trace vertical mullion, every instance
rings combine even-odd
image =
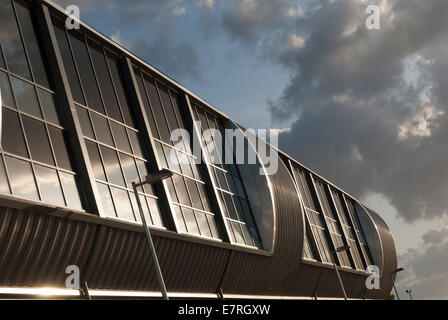
[[[128,92],[131,104],[134,108],[136,115],[136,120],[142,140],[146,143],[142,143],[143,152],[147,154],[148,164],[152,172],[156,172],[162,169],[152,133],[143,103],[135,76],[131,60],[126,56],[121,62],[124,79],[124,83]],[[174,208],[166,181],[163,181],[154,185],[155,192],[158,197],[161,207],[167,214],[163,215],[167,224],[167,228],[177,232],[180,230],[175,214]]]
[[[317,183],[314,178],[312,174],[310,172],[309,176],[311,180],[315,195],[316,195],[318,208],[317,209],[319,210],[321,217],[322,215],[321,220],[326,230],[325,234],[327,238],[327,242],[329,243],[331,252],[331,255],[335,262],[341,267],[341,263],[339,257],[336,252],[336,247],[333,240],[329,226],[327,222],[326,216],[323,210],[323,208],[322,204],[316,184]]]
[[[292,173],[293,180],[296,188],[296,191],[299,197],[299,201],[301,202],[304,209],[304,219],[305,227],[304,229],[305,233],[305,237],[308,232],[309,229],[309,233],[312,237],[312,239],[308,239],[308,241],[312,247],[313,248],[309,248],[316,253],[317,253],[317,260],[321,262],[323,261],[321,254],[318,248],[314,234],[311,229],[311,224],[308,218],[308,213],[307,215],[305,203],[302,198],[305,197],[301,195],[299,184],[300,183],[301,185],[301,181],[297,181],[297,178],[300,179],[295,172],[296,169],[294,167],[289,158],[288,160],[289,168],[291,173]]]
[[[187,94],[183,95],[185,99],[186,109],[184,113],[187,117],[185,118],[187,125],[191,123],[192,127],[191,133],[197,137],[199,145],[201,149],[201,165],[203,169],[204,175],[204,181],[206,185],[212,186],[213,190],[212,192],[208,192],[210,199],[210,203],[213,212],[217,213],[214,215],[219,226],[222,234],[222,240],[228,242],[232,242],[230,236],[230,232],[226,220],[223,209],[223,205],[220,200],[219,192],[216,185],[216,182],[211,171],[212,170],[204,151],[205,149],[203,142],[201,138],[201,127],[199,129],[194,117],[194,113],[191,105],[190,100]]]
[[[329,193],[331,200],[331,204],[330,204],[336,213],[337,218],[340,226],[342,230],[342,235],[345,245],[348,245],[348,237],[343,224],[342,225],[341,215],[345,213],[344,212],[340,213],[336,205],[334,197],[330,186],[328,184],[327,186],[327,190]],[[354,260],[353,255],[351,250],[347,250],[344,252],[346,252],[349,258],[352,268],[356,269],[356,265]]]
[[[62,111],[66,130],[71,133],[69,136],[70,142],[69,146],[80,177],[80,182],[87,205],[90,212],[101,216],[105,216],[102,208],[99,203],[100,196],[96,184],[90,160],[77,114],[67,76],[57,41],[50,13],[48,8],[43,2],[35,2],[34,6],[36,14],[38,27],[42,35],[43,45],[45,49],[50,67],[50,71],[61,106],[60,110]]]

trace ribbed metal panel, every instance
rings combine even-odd
[[[393,288],[393,284],[390,277],[391,272],[397,269],[398,260],[394,241],[391,233],[389,229],[383,219],[375,212],[367,208],[369,214],[374,222],[376,226],[381,240],[383,252],[383,265],[382,276],[380,279],[380,290],[369,290],[367,297],[370,298],[384,298],[388,296]],[[395,280],[396,274],[393,274],[391,279]]]
[[[90,269],[87,278],[90,288],[100,289],[152,291],[160,290],[158,284],[146,237],[141,233],[105,227],[103,226],[94,251],[99,252],[97,256],[92,256]],[[226,261],[227,254],[225,249],[201,245],[194,243],[153,236],[154,242],[168,290],[175,292],[216,292]]]
[[[66,277],[65,270],[68,265],[78,265],[82,270],[85,266],[87,255],[92,245],[95,226],[87,223],[54,217],[48,215],[0,207],[0,285],[43,286],[64,286]]]

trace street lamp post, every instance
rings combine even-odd
[[[410,289],[406,290],[406,293],[408,293],[410,297],[410,300],[413,300],[412,295],[412,291],[413,290]]]
[[[336,264],[336,260],[337,254],[338,252],[342,252],[346,251],[350,249],[350,246],[346,245],[341,247],[340,247],[333,251],[333,252],[335,256],[333,260],[334,268],[336,272],[345,300],[347,300],[347,297],[345,289],[341,278],[339,272],[338,268]]]
[[[389,276],[392,282],[395,293],[397,297],[397,300],[400,300],[395,284],[395,282],[392,277],[392,274],[395,274],[404,270],[405,269],[401,267],[389,273]]]
[[[136,199],[140,214],[143,225],[145,230],[148,242],[152,256],[154,265],[157,273],[158,279],[161,289],[164,300],[169,300],[163,276],[153,242],[150,230],[145,217],[143,211],[137,188],[146,184],[155,184],[159,182],[172,176],[174,174],[169,170],[164,169],[160,171],[153,174],[148,175],[145,180],[139,183],[133,182],[132,185]]]

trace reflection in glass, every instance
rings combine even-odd
[[[182,208],[182,210],[185,220],[187,228],[187,231],[190,233],[196,234],[200,234],[199,231],[198,227],[194,214],[193,210],[186,208]]]
[[[110,122],[114,138],[116,143],[116,147],[121,150],[125,151],[129,153],[132,153],[131,147],[127,136],[126,129],[125,127],[111,121],[112,122]]]
[[[206,214],[201,212],[195,211],[195,213],[201,234],[202,235],[209,237],[211,237],[212,236],[208,223],[207,219]]]
[[[61,188],[56,170],[50,169],[39,165],[35,165],[35,169],[36,177],[42,199],[42,201],[48,203],[61,206],[65,206],[65,203]]]
[[[78,68],[81,81],[86,97],[88,106],[93,109],[101,113],[104,113],[104,111],[100,95],[99,90],[94,74],[90,60],[86,45],[83,40],[79,39],[78,36],[73,34],[74,33],[69,33],[69,38],[73,49],[73,53],[75,57],[76,64]]]
[[[42,116],[39,105],[36,92],[34,86],[28,83],[18,79],[14,77],[11,77],[11,82],[12,86],[16,99],[18,107],[20,110],[29,114],[37,117],[42,119]]]
[[[1,158],[1,153],[0,155],[0,193],[3,194],[9,194],[10,192],[7,180],[5,168],[4,170],[3,160]]]
[[[0,1],[0,37],[7,62],[10,71],[31,81],[31,76],[20,34],[11,1]]]
[[[122,174],[118,158],[117,153],[113,150],[103,146],[100,146],[101,152],[103,159],[105,168],[109,182],[121,186],[125,186],[124,180]]]
[[[77,73],[72,56],[71,50],[66,35],[65,30],[56,25],[54,27],[55,32],[61,54],[63,60],[64,66],[74,100],[84,105],[85,101],[78,77]]]
[[[117,209],[118,215],[118,217],[124,219],[132,221],[135,221],[135,219],[130,201],[129,196],[127,191],[120,189],[112,187],[111,187],[114,200]]]
[[[124,118],[126,124],[130,126],[134,126],[134,122],[128,102],[126,94],[124,88],[123,81],[121,75],[119,71],[119,61],[114,56],[113,58],[111,54],[107,54],[107,59],[110,70],[117,94],[118,98]]]
[[[116,217],[114,206],[109,188],[108,186],[101,183],[97,183],[97,186],[99,194],[101,198],[101,203],[103,210],[104,214],[109,217]]]
[[[22,160],[17,159],[12,157],[6,156],[6,165],[8,169],[13,195],[33,200],[39,200],[39,198],[30,163]]]
[[[131,187],[132,182],[138,182],[140,181],[139,177],[135,163],[134,158],[131,157],[124,154],[120,153],[120,158],[124,174],[127,182],[127,185],[130,189]]]
[[[32,159],[38,161],[52,165],[55,165],[50,146],[49,141],[45,127],[44,123],[27,117],[22,117],[23,122],[26,135],[31,154]]]
[[[83,208],[76,182],[75,177],[74,175],[69,174],[61,172],[59,172],[61,181],[64,191],[66,199],[67,205],[69,207],[74,209],[83,210]]]
[[[109,73],[104,55],[102,49],[89,43],[89,47],[93,63],[98,80],[107,113],[108,116],[118,121],[123,122],[113,86]]]
[[[48,126],[51,139],[58,167],[71,171],[73,170],[70,159],[68,153],[64,137],[63,131],[52,126]]]
[[[109,128],[108,121],[107,119],[99,115],[92,113],[92,120],[97,138],[100,142],[102,142],[111,146],[114,146],[112,136]]]
[[[1,137],[3,150],[24,157],[28,157],[28,153],[26,147],[20,123],[18,113],[5,109],[3,109],[2,130],[2,135]]]
[[[90,120],[89,115],[87,110],[78,106],[76,106],[78,118],[81,125],[81,128],[84,136],[94,139],[94,135],[92,126]]]
[[[153,222],[154,225],[163,227],[164,225],[161,213],[158,202],[157,200],[149,197],[147,197],[147,201],[149,206],[150,211]]]
[[[38,89],[38,94],[41,104],[42,110],[44,114],[45,120],[46,120],[55,124],[60,125],[61,125],[61,122],[59,118],[56,106],[55,97],[54,95],[46,91],[39,88]]]
[[[6,66],[4,62],[3,54],[3,50],[1,48],[2,48],[1,45],[1,40],[0,42],[0,68],[6,69]]]
[[[132,146],[134,155],[139,157],[143,157],[140,141],[138,137],[137,133],[131,130],[128,130],[129,136]]]
[[[86,145],[94,175],[96,179],[100,179],[101,180],[106,181],[106,179],[103,167],[98,149],[97,144],[86,140]]]
[[[2,98],[2,102],[3,106],[6,106],[15,107],[15,104],[12,93],[11,88],[8,77],[6,73],[0,71],[0,87]]]
[[[34,77],[36,82],[43,86],[49,88],[49,82],[47,74],[44,63],[44,58],[40,49],[35,30],[33,24],[32,16],[30,10],[26,8],[18,3],[16,3],[17,14],[20,24],[22,33],[31,65]]]

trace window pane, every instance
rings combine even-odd
[[[82,131],[84,136],[94,139],[94,135],[92,126],[90,120],[89,115],[87,110],[76,105],[77,113],[81,125]]]
[[[25,157],[28,157],[28,153],[26,148],[21,126],[19,120],[18,113],[5,109],[3,110],[2,129],[2,146],[5,151]]]
[[[220,238],[220,233],[217,225],[215,219],[215,217],[211,215],[206,215],[207,217],[208,222],[212,232],[212,237],[216,238]]]
[[[128,187],[131,188],[132,181],[133,182],[138,182],[140,181],[139,177],[135,163],[134,158],[130,157],[130,156],[120,153],[120,158],[123,169],[127,183]]]
[[[91,114],[92,120],[96,135],[98,141],[102,142],[111,146],[114,146],[111,133],[109,128],[108,121],[107,119],[99,115],[92,113]]]
[[[207,193],[205,189],[205,185],[200,183],[197,183],[197,184],[204,208],[205,211],[211,212],[211,210]]]
[[[27,117],[22,117],[29,148],[30,148],[31,156],[34,160],[46,163],[51,165],[55,165],[50,146],[47,134],[44,123]]]
[[[182,208],[182,210],[186,224],[187,228],[188,233],[199,234],[199,230],[198,227],[194,214],[193,210],[185,208]]]
[[[107,58],[114,85],[116,90],[121,107],[122,112],[124,117],[125,123],[130,126],[134,126],[134,124],[130,109],[127,98],[124,88],[118,64],[119,63],[117,59],[111,57],[111,55],[107,54]]]
[[[124,186],[125,186],[117,154],[114,150],[107,148],[103,146],[100,146],[101,152],[103,157],[104,165],[105,163],[105,168],[109,182],[117,185]]]
[[[82,210],[83,208],[79,192],[75,178],[73,175],[61,172],[59,172],[67,203],[67,206],[71,208],[76,209]]]
[[[33,115],[39,118],[42,118],[42,116],[38,102],[37,95],[34,86],[25,82],[14,77],[11,77],[12,88],[15,95],[18,107],[21,111],[25,112],[31,115]]]
[[[82,91],[77,73],[72,56],[71,50],[68,43],[66,35],[65,30],[59,27],[60,26],[55,26],[55,32],[61,54],[64,64],[64,66],[70,86],[70,87],[74,100],[84,105],[85,101]]]
[[[159,209],[158,201],[149,197],[147,197],[147,199],[150,210],[151,215],[154,225],[159,226],[164,226],[163,220],[161,214],[160,207]]]
[[[65,202],[63,196],[56,170],[50,169],[39,165],[35,165],[36,178],[38,183],[39,188],[42,199],[42,201],[48,203],[61,206],[65,206]]]
[[[110,122],[117,149],[125,151],[129,153],[133,153],[132,152],[128,137],[127,138],[126,128],[112,121]]]
[[[224,193],[223,192],[225,202],[227,207],[228,213],[229,211],[230,218],[237,220],[239,220],[237,214],[232,200],[232,196],[228,194]]]
[[[141,145],[137,133],[131,130],[128,130],[129,137],[132,145],[134,155],[139,157],[143,157],[142,152]]]
[[[172,131],[175,129],[179,128],[179,126],[176,120],[176,117],[173,110],[170,98],[168,93],[168,89],[164,86],[159,84],[158,86],[160,95],[162,102],[163,107],[169,126],[170,130]]]
[[[46,120],[55,124],[61,125],[61,122],[59,118],[56,106],[55,96],[52,94],[46,91],[39,88],[38,89],[38,94],[41,104],[42,110],[44,114],[45,120]]]
[[[104,111],[100,96],[98,87],[93,71],[88,52],[84,41],[80,39],[76,36],[69,32],[69,38],[72,45],[76,63],[77,64],[83,88],[86,95],[87,103],[89,107],[101,113],[104,113]]]
[[[15,104],[12,93],[11,88],[8,77],[6,73],[0,71],[0,87],[2,98],[2,105],[5,106],[15,107]]]
[[[49,131],[58,167],[71,171],[73,170],[68,153],[65,140],[63,131],[59,129],[49,126]]]
[[[111,187],[115,205],[116,205],[118,216],[120,218],[132,221],[135,221],[135,219],[132,208],[129,196],[127,191],[112,187]]]
[[[109,116],[118,121],[123,122],[118,104],[115,93],[109,73],[104,55],[101,49],[91,44],[89,44],[90,51],[92,58],[93,63],[100,87],[102,95],[105,105],[108,116]]]
[[[4,168],[3,161],[1,158],[1,153],[0,155],[0,193],[3,194],[9,194],[10,192],[9,187],[7,181],[6,173]]]
[[[105,215],[109,217],[116,217],[114,206],[109,188],[108,186],[100,183],[97,183],[97,187],[101,198],[101,204]]]
[[[235,236],[236,239],[235,239],[237,243],[241,244],[245,244],[245,239],[244,241],[243,233],[241,227],[239,223],[232,222],[232,226]]]
[[[153,79],[147,79],[145,76],[144,81],[149,95],[152,108],[159,131],[161,139],[165,142],[171,144],[170,137],[170,132],[168,128],[164,114],[158,95]]]
[[[4,64],[3,52],[1,45],[1,40],[0,42],[0,68],[6,69],[5,62]]]
[[[39,200],[39,198],[36,187],[31,166],[29,162],[6,156],[6,163],[9,173],[12,190],[14,195],[25,198],[35,200]]]
[[[177,174],[174,174],[173,178],[174,180],[175,186],[179,199],[180,203],[186,205],[191,206],[191,204],[187,191],[184,179],[183,177]]]
[[[186,225],[182,214],[181,208],[178,206],[174,206],[175,216],[176,214],[176,219],[177,219],[180,230],[180,231],[184,232],[188,232],[187,231]]]
[[[208,223],[207,219],[206,214],[201,212],[195,211],[195,213],[198,223],[201,234],[202,235],[210,237],[212,236]]]
[[[48,78],[44,63],[44,58],[40,49],[37,36],[34,27],[31,13],[29,9],[24,7],[18,3],[16,3],[16,8],[18,17],[20,24],[25,45],[27,50],[31,65],[34,77],[36,82],[48,88],[50,87]]]
[[[202,205],[201,199],[196,185],[196,182],[193,180],[186,178],[186,181],[189,193],[190,193],[191,199],[193,203],[193,207],[196,208],[203,210],[204,209]]]
[[[101,180],[106,181],[106,179],[103,167],[98,149],[97,144],[86,140],[86,145],[88,152],[90,160],[94,173],[95,178]]]
[[[145,108],[146,114],[148,118],[150,127],[152,133],[155,138],[159,139],[159,136],[155,122],[152,109],[147,96],[145,86],[144,88],[143,80],[139,71],[139,70],[134,69],[135,74],[141,97],[142,100]]]
[[[11,1],[2,1],[0,5],[0,31],[2,44],[8,65],[10,71],[23,77],[31,80],[31,76],[22,42]]]

